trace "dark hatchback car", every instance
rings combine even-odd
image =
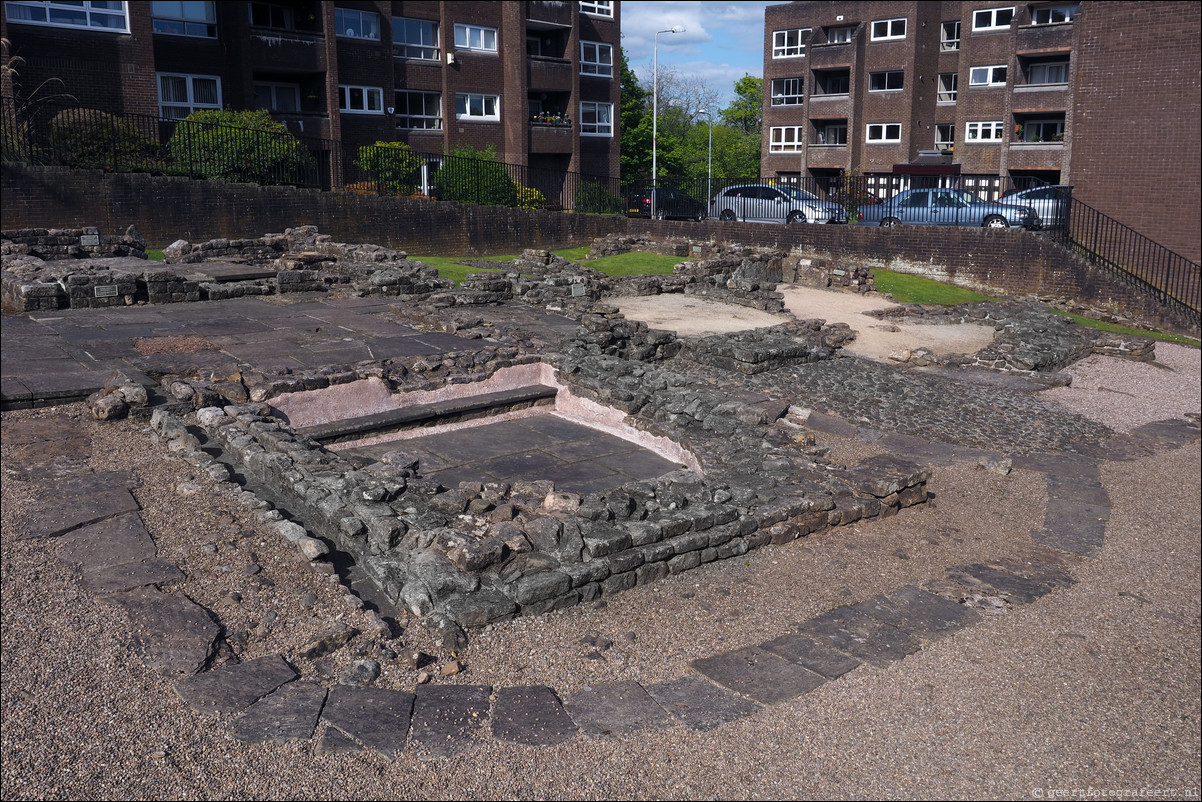
[[[654,190],[656,201],[656,211],[652,216],[652,188],[640,188],[629,193],[627,198],[626,217],[654,217],[658,219],[688,219],[700,221],[707,217],[707,206],[678,189],[670,187],[659,187]]]

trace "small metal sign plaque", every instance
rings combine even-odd
[[[100,236],[97,234],[85,234],[80,236],[80,246],[98,246],[100,243]]]
[[[94,297],[99,298],[108,298],[115,297],[119,294],[117,285],[98,285],[94,287]]]
[[[576,297],[584,296],[586,293],[586,287],[582,284],[571,284],[571,296]]]

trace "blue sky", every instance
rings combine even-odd
[[[658,50],[660,68],[670,64],[680,75],[696,75],[721,94],[719,109],[732,101],[734,83],[746,74],[762,78],[763,57],[764,8],[777,2],[732,2],[653,0],[623,0],[620,5],[622,42],[632,69],[648,86],[651,82],[654,33],[680,24],[686,30],[681,34],[660,34]]]

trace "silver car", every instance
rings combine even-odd
[[[918,224],[931,225],[974,226],[990,228],[1007,228],[1011,227],[1040,228],[1042,223],[1037,214],[1028,206],[985,201],[964,190],[944,188],[906,190],[877,205],[862,207],[859,223],[878,224],[883,227]]]
[[[792,224],[797,223],[846,223],[846,210],[838,204],[822,200],[808,192],[788,185],[748,184],[728,187],[717,194],[711,201],[710,216],[725,221],[763,222]]]
[[[998,199],[1002,202],[1032,207],[1042,221],[1044,228],[1062,228],[1068,219],[1073,187],[1064,185],[1050,185],[1011,192]]]

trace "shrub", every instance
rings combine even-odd
[[[518,187],[509,176],[504,164],[496,162],[495,147],[489,145],[486,149],[478,151],[469,146],[457,147],[448,154],[433,179],[434,195],[441,200],[484,205],[516,206]]]
[[[521,185],[517,185],[516,190],[516,205],[520,208],[526,210],[536,210],[545,208],[546,204],[546,198],[539,190]]]
[[[622,198],[609,191],[607,187],[599,181],[582,179],[577,188],[575,210],[580,213],[607,214],[620,214],[624,206]]]
[[[112,170],[150,169],[155,161],[156,143],[133,123],[97,109],[65,109],[51,118],[50,131],[51,163],[79,168]]]
[[[406,143],[377,141],[374,145],[360,146],[355,165],[371,176],[377,193],[391,195],[411,195],[415,190],[416,174],[422,163],[422,158],[413,152]]]
[[[273,120],[266,110],[240,111],[208,110],[193,113],[178,123],[167,148],[178,166],[186,167],[191,174],[220,181],[311,186],[319,184],[316,160],[306,147],[281,124]]]

